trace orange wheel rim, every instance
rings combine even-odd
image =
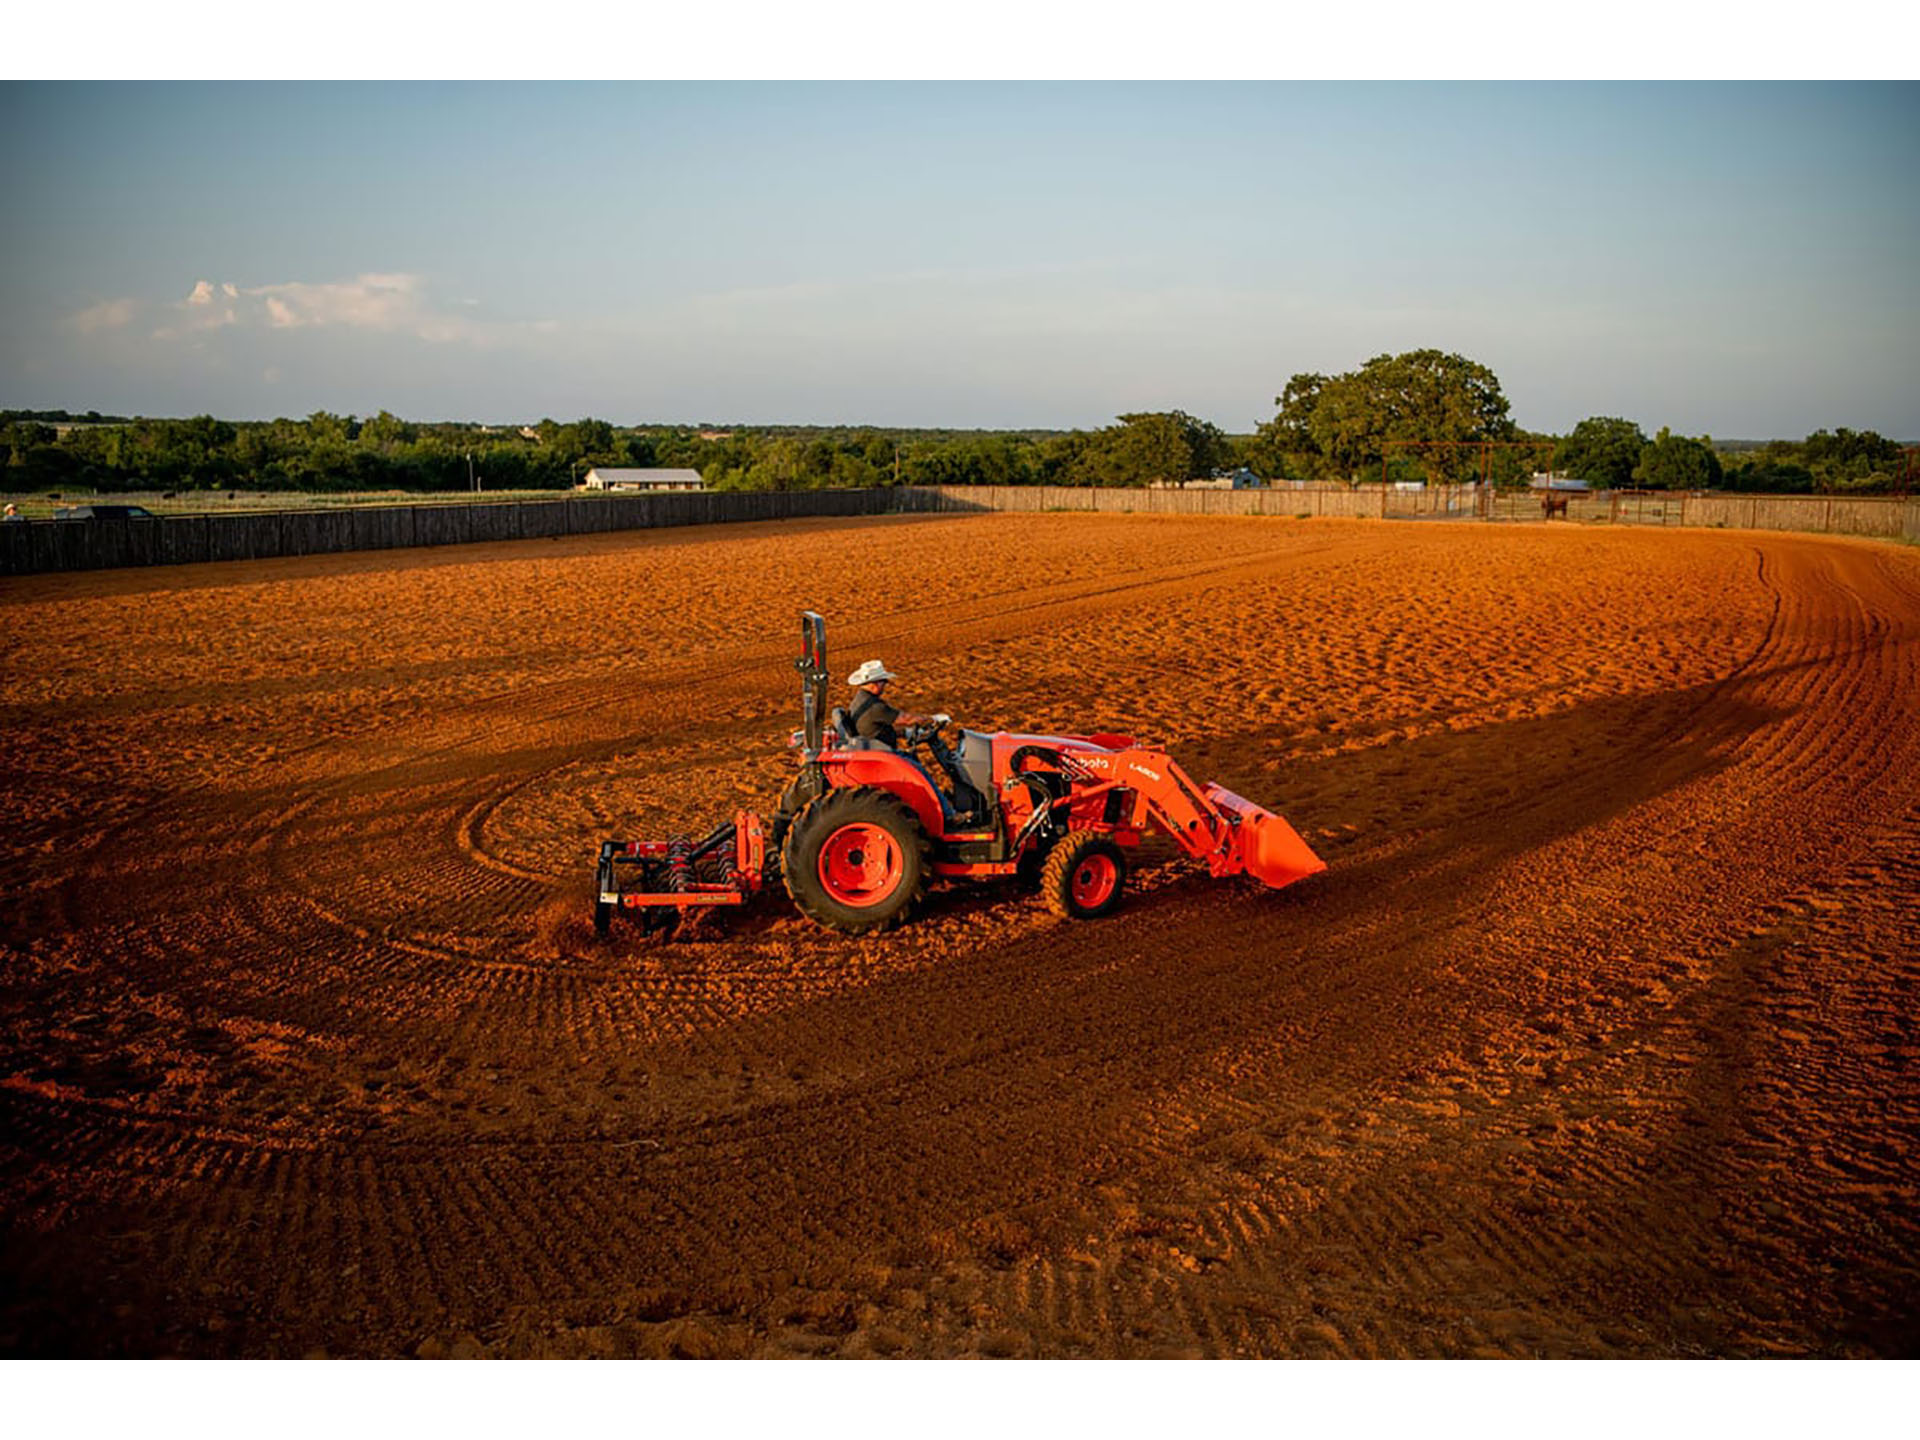
[[[878,904],[896,892],[904,874],[904,856],[901,848],[885,828],[864,822],[847,824],[832,832],[821,849],[817,873],[826,892],[835,902],[858,909]]]
[[[1073,900],[1082,908],[1097,908],[1111,898],[1119,884],[1119,868],[1111,856],[1097,854],[1084,857],[1073,869],[1069,882]]]

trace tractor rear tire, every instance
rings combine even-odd
[[[1126,862],[1120,847],[1105,835],[1085,833],[1070,836],[1057,844],[1047,858],[1041,877],[1041,892],[1049,908],[1062,917],[1072,919],[1095,919],[1110,913],[1120,901],[1126,874]]]
[[[806,804],[789,827],[782,849],[782,876],[788,893],[802,913],[827,928],[851,934],[879,932],[908,919],[924,897],[931,878],[931,844],[914,811],[892,794],[872,786],[831,790]]]
[[[605,936],[609,933],[613,914],[615,908],[610,902],[602,901],[596,901],[594,911],[594,929],[598,935]]]

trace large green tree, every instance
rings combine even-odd
[[[1624,488],[1632,482],[1633,474],[1649,441],[1637,423],[1616,417],[1590,417],[1578,423],[1568,435],[1559,441],[1554,454],[1554,468],[1600,488]]]
[[[1117,424],[1097,432],[1075,460],[1076,483],[1137,487],[1160,483],[1177,484],[1206,477],[1225,461],[1228,451],[1226,436],[1213,424],[1176,410],[1167,412],[1146,412],[1121,415]]]
[[[1900,445],[1873,431],[1854,431],[1844,426],[1834,431],[1818,430],[1806,438],[1802,451],[1817,488],[1830,491],[1891,490],[1893,478],[1902,472],[1904,457]]]
[[[1275,402],[1280,412],[1260,430],[1255,447],[1272,471],[1357,481],[1378,467],[1391,445],[1432,447],[1417,452],[1432,475],[1455,479],[1471,477],[1479,462],[1467,452],[1445,450],[1440,441],[1459,446],[1481,441],[1511,439],[1516,432],[1497,377],[1488,367],[1456,354],[1427,349],[1371,358],[1356,371],[1330,377],[1311,373],[1295,374]]]
[[[1708,440],[1673,435],[1669,427],[1662,427],[1655,439],[1645,447],[1631,477],[1640,486],[1647,489],[1680,490],[1710,489],[1718,485],[1722,474],[1721,462]]]

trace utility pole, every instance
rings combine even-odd
[[[468,451],[466,458],[469,471],[469,486],[470,492],[477,492],[477,484],[475,478],[472,453]]]

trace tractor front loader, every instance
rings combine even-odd
[[[853,735],[839,709],[829,709],[825,619],[810,610],[802,616],[802,727],[790,737],[800,766],[763,833],[759,816],[744,811],[700,841],[608,842],[601,847],[596,925],[603,933],[617,910],[638,910],[645,929],[669,923],[694,908],[744,904],[761,887],[775,853],[783,886],[799,910],[824,927],[849,933],[877,932],[908,919],[937,880],[1011,878],[1039,891],[1055,913],[1078,920],[1106,915],[1119,903],[1127,872],[1127,853],[1151,833],[1164,834],[1218,878],[1245,874],[1274,889],[1287,886],[1327,868],[1286,820],[1216,784],[1197,785],[1164,751],[1119,734],[1051,735],[960,730],[956,745],[946,742],[947,716],[900,733],[903,750],[925,746],[951,786],[946,805],[925,772],[897,751]],[[637,869],[635,885],[622,883],[628,868]]]

